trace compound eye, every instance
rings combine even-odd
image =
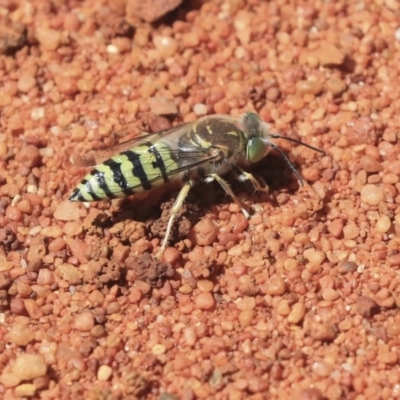
[[[247,145],[246,154],[247,160],[251,163],[255,163],[261,160],[265,156],[266,152],[267,145],[266,144],[262,139],[257,137],[254,137],[249,139]]]

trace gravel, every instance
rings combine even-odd
[[[400,168],[398,76],[399,52],[399,4],[396,0],[352,2],[270,0],[185,2],[152,0],[160,6],[144,8],[136,1],[97,1],[67,2],[60,7],[51,7],[38,0],[23,3],[6,1],[1,3],[0,60],[0,398],[19,398],[208,399],[388,399],[399,398],[400,304]],[[68,195],[86,172],[71,160],[136,136],[140,132],[163,129],[213,113],[238,116],[245,111],[255,111],[277,132],[324,149],[325,156],[283,140],[276,141],[296,166],[307,185],[300,187],[277,153],[270,155],[252,171],[266,181],[269,189],[259,194],[227,177],[235,193],[252,211],[248,220],[216,184],[195,187],[177,220],[162,263],[153,259],[165,231],[168,214],[177,192],[173,186],[127,199],[87,204],[68,203]]]

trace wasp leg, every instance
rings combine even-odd
[[[214,173],[215,174],[211,174],[206,177],[206,182],[210,182],[214,180],[220,184],[220,185],[224,190],[233,200],[241,209],[242,212],[246,219],[247,219],[251,216],[250,215],[244,206],[233,192],[228,183],[218,175]]]
[[[240,167],[236,167],[236,168],[238,172],[238,178],[240,181],[249,180],[252,184],[256,192],[257,191],[262,192],[269,193],[269,188],[261,177],[256,178],[254,175],[245,171],[241,168]]]
[[[167,246],[173,225],[175,219],[177,214],[182,206],[192,186],[192,182],[188,182],[183,185],[176,199],[174,204],[171,209],[166,231],[165,236],[164,236],[160,250],[156,253],[155,258],[160,259]]]

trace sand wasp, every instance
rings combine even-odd
[[[144,135],[95,154],[82,159],[85,165],[97,165],[85,177],[72,193],[69,200],[85,202],[122,197],[134,194],[140,191],[149,190],[168,181],[177,179],[182,181],[182,187],[173,206],[158,256],[162,254],[167,246],[174,220],[190,189],[195,183],[216,181],[241,209],[247,219],[250,215],[222,176],[231,171],[236,171],[239,180],[249,180],[257,191],[264,190],[263,185],[251,174],[245,171],[246,167],[261,160],[273,149],[279,152],[303,186],[303,179],[283,151],[271,139],[284,139],[302,145],[320,153],[325,153],[319,149],[294,139],[277,134],[270,133],[269,125],[261,120],[259,116],[252,112],[247,112],[237,119],[224,115],[205,116],[196,121],[183,124],[164,131]]]

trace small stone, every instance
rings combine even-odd
[[[166,350],[166,346],[162,344],[157,344],[152,347],[152,353],[157,356],[158,355],[160,355],[165,354]]]
[[[34,354],[22,354],[17,357],[11,371],[18,377],[20,381],[29,380],[46,375],[47,367],[42,356]]]
[[[30,90],[36,86],[36,80],[34,76],[26,74],[22,74],[24,75],[21,75],[18,81],[17,86],[19,91],[24,93],[28,93]]]
[[[251,309],[247,309],[240,312],[238,319],[241,326],[244,327],[250,326],[255,316],[255,311]]]
[[[207,107],[206,105],[201,103],[198,103],[194,105],[193,108],[194,113],[198,116],[203,116],[207,114]]]
[[[308,331],[309,335],[315,340],[324,341],[331,341],[335,339],[337,332],[334,326],[330,324],[326,323],[314,322],[310,324]]]
[[[360,167],[368,173],[374,173],[379,172],[383,170],[383,167],[381,163],[375,159],[370,156],[364,156],[360,161]]]
[[[321,65],[325,66],[334,65],[339,65],[343,64],[345,58],[345,54],[336,47],[336,46],[329,42],[324,42],[320,47],[318,51],[315,53]]]
[[[80,331],[85,332],[89,331],[94,327],[95,323],[94,317],[92,313],[90,312],[82,312],[81,314],[77,314],[75,317],[74,324],[74,328]]]
[[[151,112],[157,115],[175,115],[178,113],[178,109],[173,100],[165,97],[152,97],[148,99],[148,101]]]
[[[279,296],[283,295],[286,291],[286,286],[285,282],[283,278],[277,275],[274,275],[269,278],[265,285],[265,293],[269,295],[275,296]]]
[[[391,227],[391,222],[389,217],[387,216],[381,216],[377,221],[375,227],[376,230],[381,233],[385,233],[389,231]]]
[[[373,184],[367,184],[362,187],[361,192],[361,201],[362,201],[367,204],[372,206],[376,206],[380,204],[381,202],[385,200],[385,196],[384,189],[380,186]]]
[[[155,35],[153,38],[153,43],[157,50],[159,55],[163,58],[167,58],[172,56],[177,52],[178,48],[178,44],[177,40],[176,40],[170,36],[162,35]]]
[[[36,146],[32,145],[24,145],[17,154],[16,157],[17,161],[23,165],[29,168],[37,167],[41,160],[41,158],[39,150]]]
[[[339,298],[340,297],[339,293],[335,290],[331,288],[326,288],[321,291],[322,298],[326,301],[333,301]]]
[[[106,365],[101,365],[98,370],[97,375],[98,380],[102,381],[106,381],[107,380],[111,377],[112,373],[112,369],[110,366]]]
[[[29,299],[23,299],[25,308],[29,316],[33,319],[39,319],[43,316],[43,312],[42,311],[35,300],[33,299],[27,298]]]
[[[21,29],[17,29],[17,26],[12,28],[6,26],[5,19],[0,26],[0,54],[4,54],[8,51],[17,49],[23,46],[27,39],[27,35]]]
[[[112,44],[108,44],[110,45],[107,45],[106,50],[108,54],[119,54],[119,48],[116,46]]]
[[[47,50],[52,51],[56,50],[59,46],[61,41],[61,31],[56,30],[47,28],[43,28],[39,27],[36,31],[36,37],[42,47]]]
[[[359,228],[356,224],[351,222],[352,223],[348,223],[343,229],[344,238],[347,239],[351,239],[349,240],[355,239],[358,237],[359,237],[360,232]]]
[[[30,327],[26,324],[21,324],[15,323],[7,334],[6,336],[7,340],[8,341],[15,344],[19,346],[25,346],[29,344],[34,338],[34,334]]]
[[[216,241],[218,234],[218,228],[212,219],[208,218],[204,218],[197,223],[191,230],[189,237],[192,242],[199,245],[204,246],[210,245]]]
[[[344,223],[343,220],[339,219],[335,219],[337,220],[333,220],[328,226],[328,231],[333,237],[337,238],[341,236],[343,232]]]
[[[399,360],[399,356],[397,352],[393,351],[385,351],[381,352],[378,352],[378,357],[377,361],[380,362],[381,362],[387,365],[391,365],[393,366],[397,365]]]
[[[16,387],[14,392],[17,396],[22,397],[32,397],[35,393],[37,389],[37,387],[33,384],[22,384]]]
[[[358,267],[357,263],[350,261],[345,261],[341,263],[340,263],[338,267],[338,271],[342,274],[346,274],[350,272],[356,272],[358,268]]]
[[[288,316],[288,322],[293,324],[297,324],[303,320],[305,313],[305,306],[303,302],[299,302],[294,304],[289,315]]]
[[[65,263],[58,266],[57,265],[56,271],[57,275],[58,275],[67,282],[72,285],[76,285],[82,282],[82,273],[79,269],[72,265],[72,264]]]
[[[346,83],[344,80],[336,78],[332,78],[327,81],[326,88],[329,91],[336,97],[341,95],[342,93],[346,91],[347,87]]]
[[[78,203],[65,200],[60,203],[57,207],[54,213],[54,217],[56,220],[69,221],[74,221],[79,219],[80,215],[80,207]]]
[[[302,95],[309,94],[315,95],[319,94],[322,90],[322,85],[320,81],[305,80],[301,80],[296,83],[296,89],[298,93]]]
[[[362,316],[366,318],[370,318],[371,317],[378,312],[379,308],[376,302],[371,298],[367,296],[359,296],[356,301],[356,309],[358,313]]]
[[[144,2],[140,0],[128,0],[126,7],[127,21],[135,21],[138,17],[150,23],[155,21],[176,8],[182,3],[182,0],[148,0]]]
[[[215,300],[212,294],[208,292],[204,293],[201,293],[195,297],[195,304],[198,309],[207,310],[213,308],[215,304]]]

